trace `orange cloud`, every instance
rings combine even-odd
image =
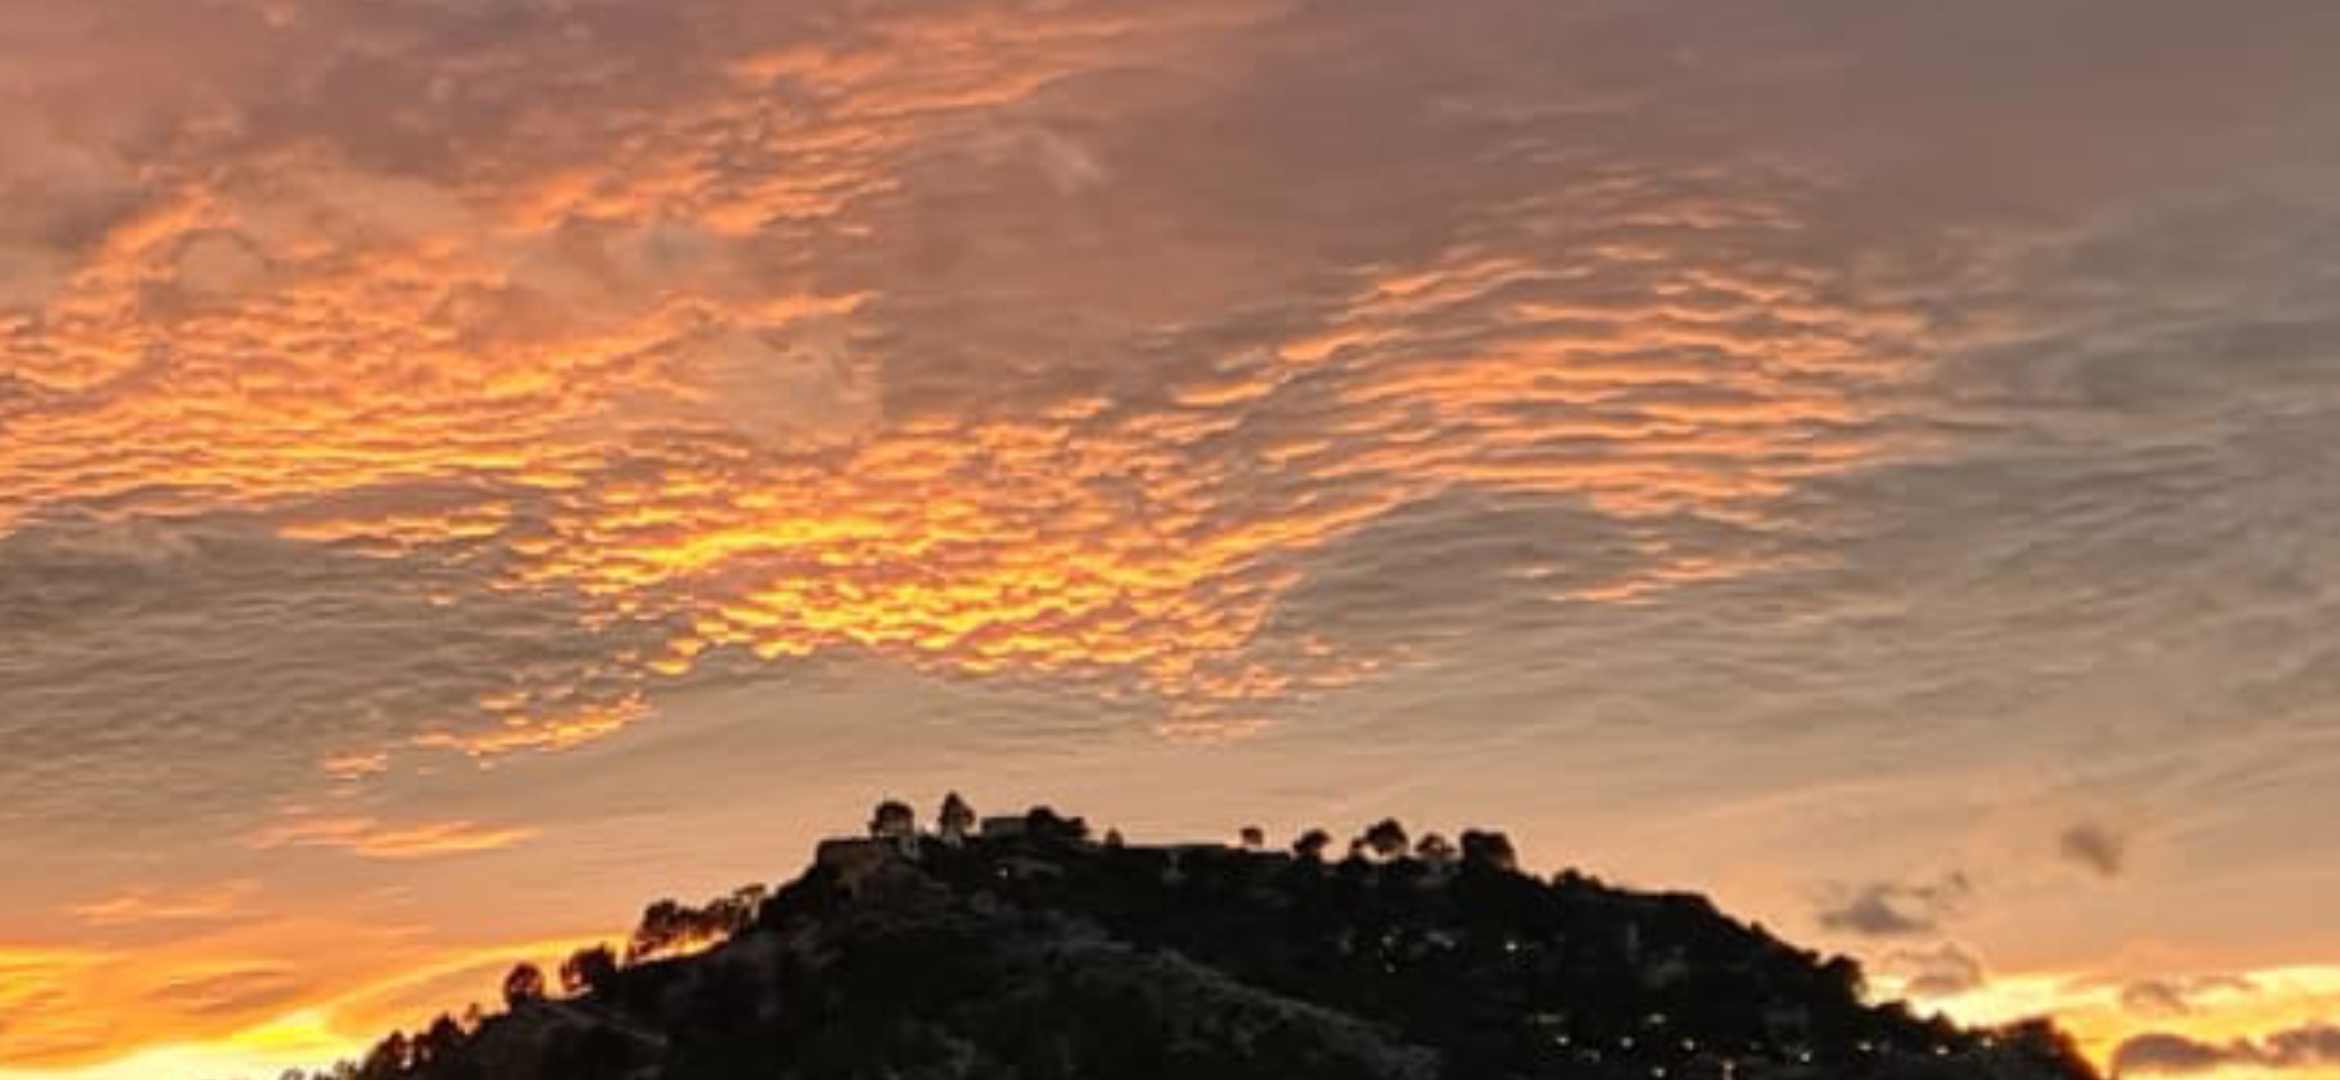
[[[2299,965],[2229,972],[2220,977],[2221,991],[2197,997],[2182,1016],[2135,1008],[2134,994],[2125,1002],[2122,981],[2091,974],[2042,972],[1995,973],[1975,988],[1947,995],[1915,995],[1920,1006],[1942,1010],[1962,1022],[1993,1024],[2050,1014],[2079,1041],[2093,1061],[2108,1069],[2121,1043],[2149,1031],[2177,1035],[2216,1046],[2327,1020],[2340,1008],[2340,966]],[[2282,1074],[2307,1080],[2332,1080],[2340,1070],[2304,1068]],[[2220,1080],[2258,1074],[2253,1067],[2237,1067],[2194,1074]],[[1911,989],[1890,975],[1880,981],[1880,991],[1893,996]]]
[[[365,858],[400,861],[499,850],[517,845],[535,836],[538,830],[527,827],[488,827],[468,821],[456,821],[394,826],[369,817],[296,818],[262,829],[245,840],[253,848],[320,847],[344,850]]]
[[[427,946],[354,916],[347,922],[309,918],[258,925],[230,934],[132,950],[0,948],[0,1080],[218,1075],[317,1066],[357,1055],[389,1029],[420,1027],[452,1004],[494,1001],[503,974],[521,960],[549,965],[592,939],[569,937],[495,944]]]
[[[0,543],[90,523],[24,574],[60,629],[6,650],[37,723],[86,727],[75,709],[149,710],[192,729],[236,711],[178,699],[196,669],[247,687],[255,731],[294,693],[344,746],[291,751],[347,790],[427,751],[478,757],[576,748],[652,716],[663,681],[835,654],[1091,692],[1178,735],[1247,733],[1295,703],[1478,641],[1404,605],[1386,634],[1290,617],[1356,547],[1441,499],[1584,509],[1488,557],[1525,603],[1646,605],[1672,592],[1791,568],[1799,493],[1920,448],[1912,431],[2034,422],[1963,399],[1911,403],[1949,308],[1972,350],[2069,354],[2010,396],[2062,416],[2136,371],[2197,411],[2086,431],[2129,477],[2211,425],[2288,430],[2309,412],[2224,415],[2197,382],[2130,355],[2268,349],[2317,326],[2320,251],[2226,246],[2195,262],[2219,290],[2099,266],[2136,239],[2045,208],[2030,189],[2138,167],[2216,126],[2188,109],[2140,142],[2119,123],[2066,123],[2088,161],[1982,102],[1883,114],[1845,81],[1937,50],[1806,27],[1682,19],[1703,45],[1643,56],[1536,3],[1489,6],[1483,21],[1267,0],[1193,0],[1138,15],[1115,5],[952,0],[835,22],[704,4],[406,5],[120,0],[119,10],[21,3],[0,30],[0,465]],[[120,1003],[169,985],[245,1014],[302,955],[241,941],[152,960],[154,983],[105,950],[0,951],[6,1055],[60,1061],[233,1028]],[[221,518],[256,556],[192,565],[252,624],[340,628],[356,642],[304,669],[189,649],[91,692],[150,643],[89,604],[227,543],[197,527]],[[411,861],[525,844],[529,826],[338,816],[284,818],[243,838],[249,847]],[[1786,161],[1795,147],[1839,147],[1837,108],[1792,124],[1766,114],[1813,92],[1984,164],[1912,187],[1846,183],[1863,161]],[[177,921],[218,932],[249,897],[153,885],[74,906],[88,929]],[[375,567],[331,599],[414,590],[394,649],[370,638],[372,609],[254,587],[323,564]],[[2071,1009],[2099,1048],[2131,1022],[2056,977],[1997,979],[1970,1007]],[[1996,216],[2075,222],[2066,237],[1996,236],[1933,201],[1968,182]],[[359,657],[479,631],[524,610],[493,644],[356,674]],[[2240,1037],[2298,1019],[2276,1015],[2181,1018],[2203,1037]],[[1909,267],[1862,231],[1910,199]],[[449,693],[343,697],[346,680],[416,676]],[[39,758],[26,777],[70,803],[80,770]],[[242,1030],[259,1044],[319,1038],[315,1016]],[[396,972],[318,971],[319,996]],[[199,638],[210,624],[164,616],[140,633]],[[2035,612],[1983,605],[1968,627],[2017,625]],[[2024,536],[2024,567],[2063,547],[2052,530]],[[2290,474],[2245,454],[2234,488]],[[1805,31],[1844,50],[1762,54]],[[180,593],[158,588],[134,606],[176,617]],[[2296,310],[2220,292],[2302,291]],[[2009,99],[2073,101],[2061,77]],[[1381,586],[1385,564],[1362,558],[1349,588]],[[286,936],[328,954],[343,934]],[[2059,55],[2036,41],[1993,62]],[[2142,514],[2117,539],[2167,532]]]
[[[481,590],[582,598],[588,631],[624,629],[592,670],[540,671],[515,688],[516,702],[424,742],[476,755],[575,746],[645,715],[641,687],[723,657],[780,660],[836,650],[873,651],[929,670],[1095,682],[1154,697],[1165,720],[1201,724],[1349,682],[1397,659],[1381,642],[1291,642],[1270,627],[1304,556],[1334,546],[1397,509],[1457,487],[1580,500],[1630,525],[1686,513],[1762,527],[1768,503],[1803,481],[1878,457],[1862,399],[1904,362],[1914,324],[1833,300],[1810,275],[1730,253],[1796,229],[1795,210],[1756,177],[1724,198],[1708,180],[1574,179],[1537,212],[1609,223],[1580,238],[1526,228],[1395,255],[1369,272],[1327,266],[1312,305],[1223,355],[1180,359],[1157,395],[1055,390],[1050,367],[988,374],[997,392],[948,418],[895,403],[929,363],[919,352],[936,332],[1014,346],[1011,310],[1085,304],[1131,339],[1160,334],[1242,302],[1215,267],[1264,240],[1122,268],[1153,290],[1062,277],[1053,225],[997,254],[1033,282],[931,326],[911,293],[936,155],[976,175],[1081,166],[1077,184],[989,195],[1009,214],[1053,198],[1118,198],[1120,175],[1056,123],[1081,115],[1064,87],[1135,57],[1165,56],[1278,13],[1276,5],[1227,2],[1142,21],[1072,5],[1040,21],[985,5],[887,16],[849,42],[726,42],[720,78],[660,85],[657,107],[578,120],[606,134],[591,156],[521,138],[473,171],[387,176],[313,144],[236,148],[109,230],[33,324],[0,340],[9,370],[60,406],[20,413],[0,451],[0,534],[57,506],[113,498],[154,513],[230,506],[270,514],[280,537],[345,553],[465,568]],[[1644,563],[1554,591],[1555,599],[1612,603],[1766,568],[1756,555],[1673,551],[1652,534]],[[767,265],[763,245],[801,243],[814,253],[882,261],[854,279]],[[420,507],[336,499],[411,480],[458,481],[469,495]],[[362,776],[382,747],[355,746],[331,772]],[[1120,104],[1175,113],[1192,89]]]
[[[71,914],[89,926],[102,928],[153,923],[207,922],[250,914],[249,902],[261,889],[260,883],[249,879],[229,882],[212,887],[180,890],[148,886],[131,888],[97,900],[73,906]]]

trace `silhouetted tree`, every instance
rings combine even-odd
[[[1293,842],[1292,849],[1296,857],[1305,861],[1316,862],[1322,861],[1326,851],[1332,841],[1331,835],[1321,828],[1310,828]]]
[[[1256,851],[1264,847],[1266,842],[1264,830],[1257,826],[1245,826],[1240,833],[1240,841],[1243,848]]]
[[[1457,855],[1457,848],[1440,833],[1430,832],[1421,837],[1415,846],[1415,854],[1421,860],[1434,866],[1445,866],[1454,862]]]
[[[1821,965],[1821,972],[1826,981],[1842,990],[1847,998],[1859,998],[1866,990],[1866,977],[1858,962],[1849,956],[1835,955]]]
[[[564,992],[573,995],[586,992],[598,993],[607,989],[613,984],[620,969],[616,954],[604,943],[576,951],[560,965],[558,976]]]
[[[954,790],[947,795],[940,808],[937,824],[940,835],[947,841],[954,843],[972,834],[976,828],[977,820],[975,810]]]
[[[646,907],[627,946],[625,957],[626,963],[633,963],[653,955],[688,937],[691,929],[691,913],[674,899],[662,899]]]
[[[1384,860],[1402,857],[1408,849],[1408,836],[1402,825],[1392,817],[1372,825],[1360,839],[1365,847],[1373,856]]]
[[[735,889],[728,897],[711,902],[706,910],[706,916],[721,935],[727,936],[751,926],[769,896],[769,890],[762,884],[752,884]]]
[[[547,986],[544,974],[535,964],[523,962],[511,969],[503,983],[503,997],[508,1009],[517,1009],[527,1004],[543,1000],[546,996]]]
[[[878,838],[895,839],[905,839],[915,835],[916,827],[915,811],[907,804],[898,800],[889,799],[882,802],[875,808],[869,828],[871,836]]]
[[[2029,1019],[2001,1028],[1998,1034],[2008,1045],[2034,1060],[2050,1063],[2056,1068],[2074,1075],[2085,1075],[2090,1068],[2085,1058],[2070,1035],[2045,1019]]]
[[[646,908],[626,948],[625,961],[629,965],[648,958],[715,941],[724,940],[752,923],[768,892],[760,885],[749,885],[695,908],[668,899],[659,901]]]
[[[425,1069],[454,1061],[462,1051],[467,1035],[453,1018],[442,1013],[420,1034],[412,1041],[410,1068]]]
[[[401,1032],[393,1032],[375,1045],[368,1053],[359,1067],[358,1074],[363,1080],[392,1080],[406,1071],[412,1060],[411,1048],[408,1038]]]
[[[1088,829],[1085,820],[1079,817],[1068,818],[1060,815],[1051,808],[1044,805],[1031,808],[1026,814],[1026,834],[1033,839],[1063,842],[1077,842],[1087,839]]]
[[[764,886],[742,886],[728,895],[720,895],[701,907],[690,907],[665,899],[641,910],[641,920],[625,950],[625,964],[711,942],[719,942],[752,924],[765,899]]]
[[[1471,829],[1463,832],[1460,839],[1461,858],[1464,866],[1506,872],[1515,872],[1518,866],[1516,853],[1507,835],[1501,832]]]

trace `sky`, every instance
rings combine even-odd
[[[1878,991],[1980,1022],[2048,1012],[2131,1075],[2334,1080],[2340,1059],[2340,373],[2340,6],[2325,0],[1774,0],[98,0],[0,0],[0,866],[0,1080],[216,1080],[324,1061],[492,992],[508,966],[622,932],[647,901],[793,877],[819,836],[855,830],[879,797],[1058,807],[1147,840],[1326,827],[1507,828],[1533,867],[1700,892],[1794,940],[1860,957]]]

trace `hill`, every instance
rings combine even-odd
[[[918,830],[904,805],[884,805],[866,836],[824,842],[804,876],[768,895],[751,889],[700,908],[654,904],[626,954],[590,949],[563,966],[559,996],[533,968],[513,972],[504,1013],[393,1037],[333,1075],[375,1080],[1646,1080],[2094,1080],[2088,1065],[2044,1022],[1978,1031],[1864,1001],[1858,965],[1799,949],[1723,915],[1701,896],[1623,891],[1570,871],[1548,882],[1519,872],[1503,835],[1477,832],[1412,844],[1394,821],[1375,826],[1336,859],[1319,831],[1284,851],[1266,851],[1254,831],[1243,845],[1133,846],[1045,809],[980,822],[954,797],[934,832]]]

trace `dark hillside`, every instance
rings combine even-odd
[[[534,971],[515,971],[506,1014],[389,1040],[347,1073],[368,1080],[846,1080],[1393,1080],[2001,1078],[2087,1080],[2094,1074],[2045,1024],[1978,1032],[1864,1002],[1857,965],[1798,949],[1719,913],[1701,896],[1620,891],[1570,872],[1549,883],[1518,872],[1500,833],[1408,844],[1394,822],[1375,827],[1336,862],[1324,859],[1321,833],[1287,853],[1216,845],[1132,847],[1045,810],[974,824],[960,803],[928,834],[891,803],[864,838],[826,841],[806,874],[768,897],[751,890],[701,909],[654,905],[628,954],[582,953],[560,972],[570,996],[548,996]],[[719,937],[705,951],[665,955]]]

